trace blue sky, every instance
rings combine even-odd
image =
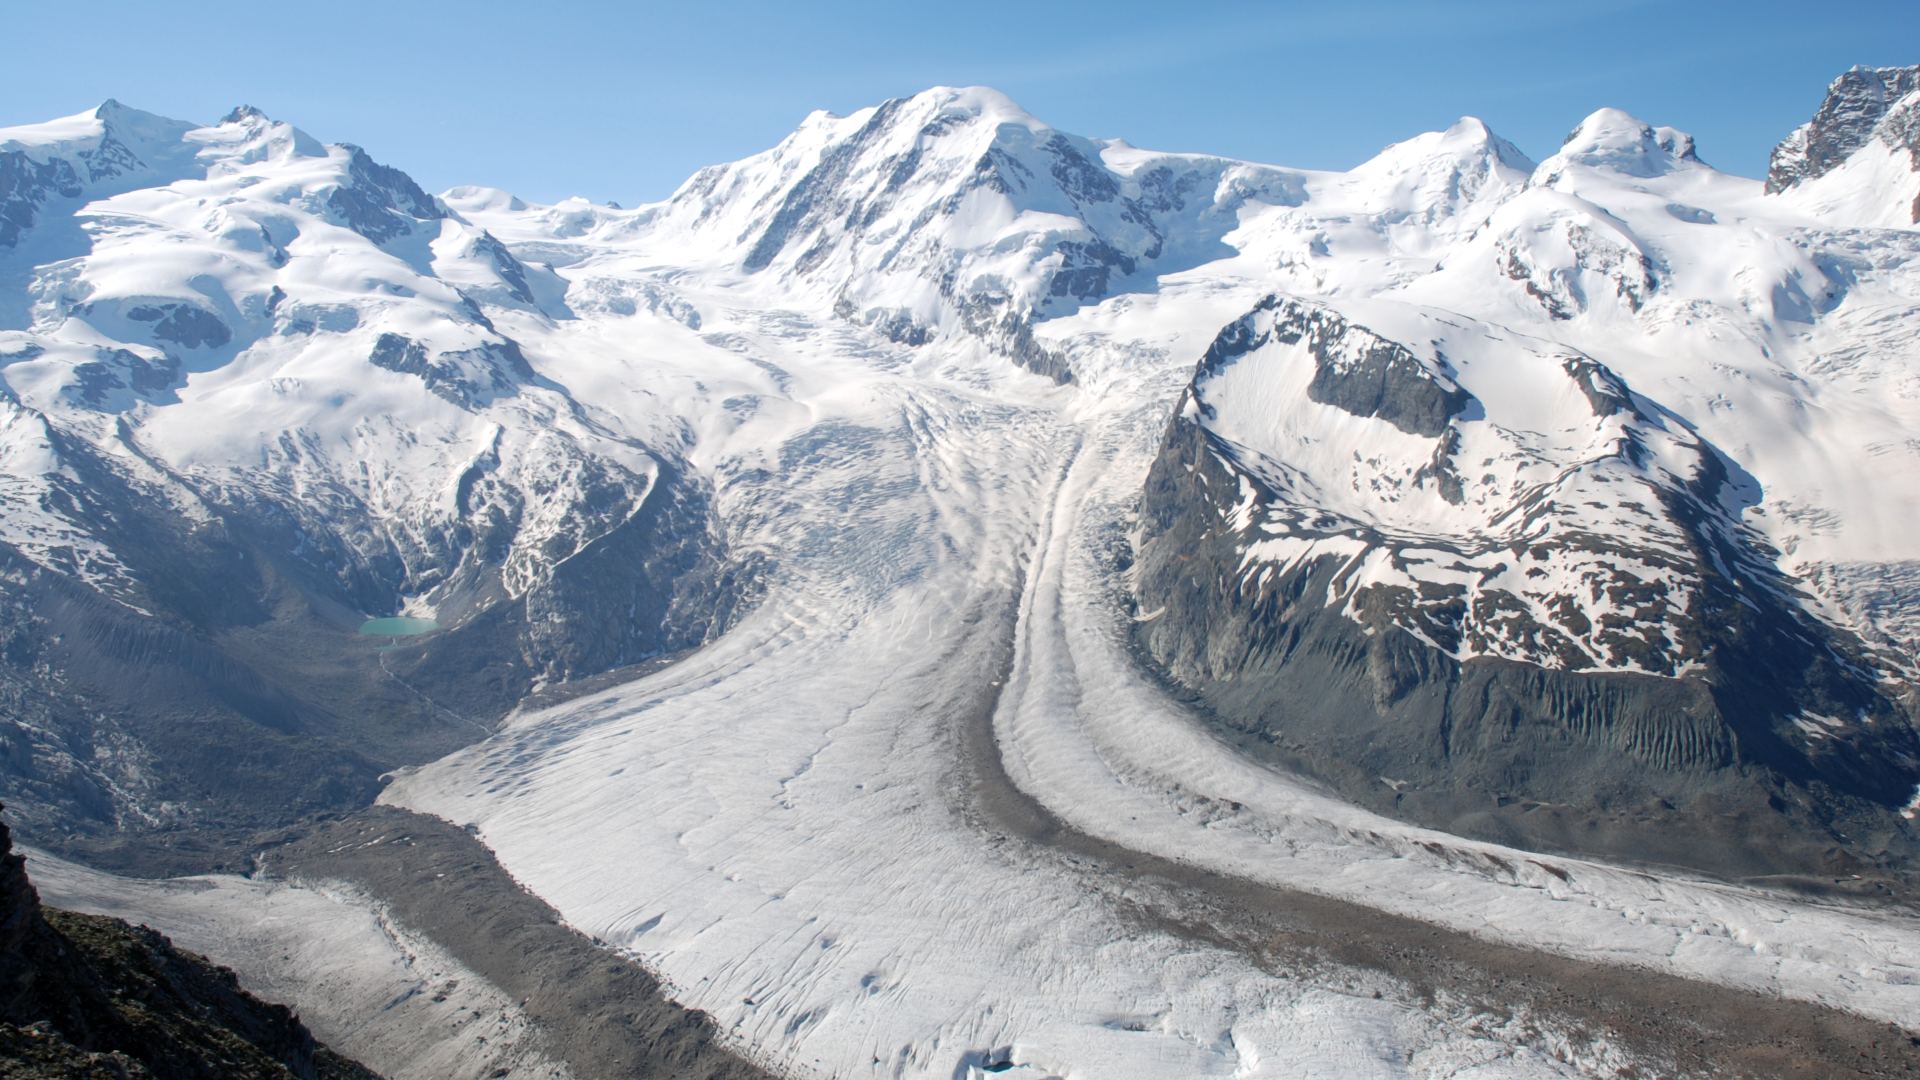
[[[435,191],[459,183],[493,184],[545,202],[574,193],[631,204],[664,196],[696,168],[770,147],[814,107],[844,112],[936,84],[992,84],[1057,128],[1158,149],[1208,152],[1304,167],[1347,168],[1394,141],[1476,114],[1535,158],[1546,155],[1586,112],[1607,104],[1695,133],[1702,157],[1726,170],[1759,176],[1771,145],[1814,110],[1827,81],[1851,64],[1920,64],[1920,3],[1844,0],[1821,3],[1541,2],[1208,3],[1148,2],[804,3],[414,2],[6,2],[0,18],[10,45],[0,69],[0,125],[78,112],[108,97],[182,119],[212,120],[245,101],[329,141],[354,141]]]

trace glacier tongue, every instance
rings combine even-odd
[[[876,371],[787,345],[774,360],[802,379],[838,387],[813,426],[778,448],[789,469],[745,484],[751,540],[783,552],[781,585],[727,637],[660,675],[545,712],[520,715],[495,739],[398,779],[384,799],[474,826],[517,876],[583,929],[645,960],[689,1004],[712,1013],[739,1043],[792,1075],[976,1075],[971,1070],[1069,1076],[1399,1076],[1405,1060],[1440,1075],[1569,1076],[1582,1074],[1538,1045],[1503,1046],[1513,1033],[1449,1002],[1424,1007],[1398,983],[1345,970],[1325,977],[1273,975],[1235,954],[1132,925],[1096,898],[1127,888],[981,826],[962,729],[993,721],[996,686],[1026,687],[1032,668],[1009,666],[1017,635],[1034,633],[1033,604],[1053,592],[1058,554],[1080,528],[1074,484],[1096,470],[1112,421],[1086,432],[1085,402],[1015,375],[977,386]],[[1145,392],[1118,430],[1149,426],[1161,410]],[[1580,1044],[1597,1068],[1620,1058],[1609,1046]],[[1120,489],[1141,462],[1113,474]]]
[[[987,716],[1012,781],[1073,827],[1187,864],[1360,901],[1532,946],[1826,1002],[1893,1020],[1912,1016],[1920,930],[1910,919],[1459,841],[1366,814],[1250,763],[1201,732],[1131,665],[1113,608],[1086,601],[1118,592],[1111,557],[1185,364],[1132,364],[1117,350],[1080,381],[1100,396],[956,368],[957,382],[850,362],[809,330],[768,351],[797,384],[832,390],[813,402],[813,425],[771,445],[788,466],[773,475],[735,474],[749,542],[782,551],[782,574],[766,601],[728,636],[658,675],[556,708],[519,715],[496,738],[398,778],[383,799],[474,827],[516,875],[582,929],[640,958],[763,1060],[795,1075],[977,1075],[980,1069],[1060,1076],[1607,1076],[1639,1058],[1604,1038],[1582,1041],[1537,1015],[1502,1026],[1446,995],[1425,1004],[1397,979],[1339,968],[1277,972],[1116,913],[1149,903],[1151,888],[1005,836],[982,806],[964,731]]]

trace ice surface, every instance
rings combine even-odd
[[[1104,900],[1091,872],[997,838],[968,814],[957,730],[983,707],[1013,628],[1017,591],[1034,542],[1064,543],[1072,522],[1058,521],[1062,469],[1075,459],[1076,427],[1059,414],[1076,399],[1031,377],[1007,372],[981,389],[843,368],[833,417],[786,445],[792,472],[736,496],[757,507],[745,538],[782,551],[786,583],[731,635],[660,675],[547,712],[519,716],[494,740],[396,780],[386,799],[476,827],[515,875],[581,929],[630,951],[663,975],[680,1001],[714,1014],[731,1037],[798,1075],[971,1075],[968,1067],[1012,1061],[1017,1076],[1557,1076],[1582,1072],[1444,1003],[1425,1007],[1403,985],[1346,972],[1320,978],[1265,973],[1242,956],[1133,924]],[[801,366],[791,348],[775,362]]]

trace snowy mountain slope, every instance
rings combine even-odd
[[[0,133],[0,247],[15,248],[29,228],[46,223],[81,198],[109,195],[184,175],[191,165],[191,149],[182,139],[194,126],[132,109],[110,100],[94,111],[35,125],[9,128]]]
[[[599,412],[535,367],[517,334],[538,338],[570,319],[553,273],[526,265],[404,176],[352,147],[328,146],[245,107],[207,128],[160,120],[110,103],[90,115],[0,133],[0,145],[57,183],[22,201],[0,276],[19,284],[18,309],[0,328],[0,378],[4,378],[4,540],[13,570],[8,596],[33,663],[21,665],[22,694],[62,702],[41,726],[17,734],[34,775],[83,777],[93,795],[51,794],[62,814],[98,825],[187,821],[208,810],[208,797],[182,798],[153,739],[169,726],[138,715],[138,646],[113,661],[69,640],[162,638],[158,656],[189,655],[183,683],[156,692],[159,714],[211,709],[221,720],[188,740],[209,750],[226,738],[283,740],[289,727],[319,737],[367,723],[351,714],[399,709],[417,719],[378,734],[354,781],[313,798],[357,798],[385,763],[467,737],[466,709],[497,715],[535,682],[587,675],[701,641],[729,617],[706,487],[685,470],[686,424],[663,409]],[[437,618],[446,628],[423,647],[389,658],[352,634],[363,617],[400,611]],[[87,746],[96,711],[124,715],[127,762]],[[462,673],[443,709],[420,709],[417,691],[447,670]],[[352,669],[344,703],[313,672]],[[479,692],[461,685],[474,669],[491,673]],[[45,598],[73,591],[85,613]],[[124,781],[137,771],[150,791],[140,795]],[[240,817],[281,815],[270,803]]]
[[[827,311],[908,344],[959,332],[984,339],[1047,375],[1067,376],[1057,361],[1034,349],[1027,335],[1032,321],[1147,284],[1156,276],[1228,254],[1220,237],[1237,226],[1239,209],[1253,202],[1282,203],[1296,199],[1305,174],[1198,156],[1145,153],[1120,143],[1091,141],[1054,130],[993,90],[938,88],[841,117],[816,112],[778,146],[753,158],[700,171],[665,203],[627,213],[566,205],[536,212],[553,242],[634,240],[655,258],[729,277],[763,301]]]
[[[1911,572],[1914,501],[1888,493],[1911,489],[1916,371],[1914,235],[1835,219],[1704,164],[1684,134],[1601,109],[1424,272],[1305,290],[1261,301],[1207,351],[1148,483],[1142,526],[1138,640],[1224,719],[1365,804],[1444,827],[1510,840],[1699,864],[1735,873],[1864,857],[1881,864],[1911,843],[1899,816],[1920,777],[1914,714]]]

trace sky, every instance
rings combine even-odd
[[[1390,143],[1476,115],[1536,159],[1548,155],[1585,114],[1607,105],[1695,134],[1702,158],[1727,171],[1762,176],[1770,147],[1814,112],[1829,80],[1851,66],[1920,64],[1920,1],[1848,0],[1731,3],[1642,0],[1215,3],[1197,0],[922,3],[536,0],[530,3],[329,0],[313,3],[0,0],[6,59],[0,66],[0,126],[86,111],[107,98],[180,119],[210,121],[247,102],[328,142],[355,142],[432,190],[481,183],[547,203],[573,194],[630,205],[665,197],[697,168],[770,148],[817,107],[843,113],[936,85],[993,85],[1060,130],[1159,150],[1203,152],[1306,168],[1351,168]]]

